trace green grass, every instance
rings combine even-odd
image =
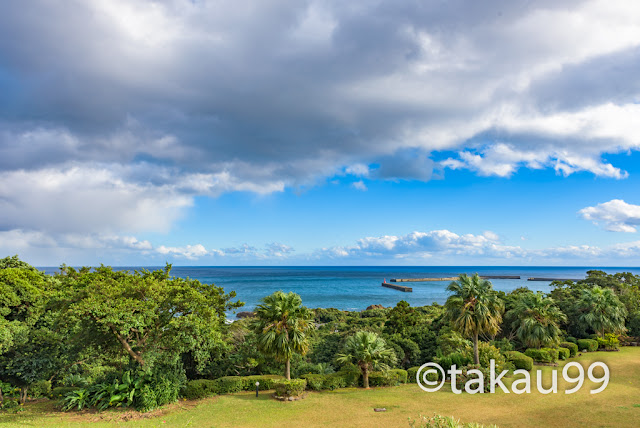
[[[588,390],[595,386],[587,380],[579,392],[569,395],[564,395],[565,384],[559,370],[559,394],[540,395],[535,388],[535,375],[532,375],[532,393],[519,395],[500,393],[492,394],[452,394],[447,385],[437,393],[425,393],[414,384],[395,387],[366,390],[352,388],[309,394],[305,399],[295,402],[278,402],[262,392],[258,399],[250,392],[222,396],[195,402],[181,402],[140,419],[135,412],[118,410],[99,413],[63,413],[54,411],[51,402],[27,404],[26,411],[16,415],[0,414],[0,425],[7,426],[54,427],[101,426],[150,427],[225,427],[340,426],[367,427],[371,426],[408,427],[408,418],[416,419],[420,414],[429,415],[436,413],[446,416],[452,415],[464,422],[478,422],[486,425],[495,424],[501,428],[512,427],[558,427],[577,426],[600,427],[640,427],[640,406],[637,402],[640,394],[640,349],[627,347],[618,352],[604,352],[590,353],[568,361],[579,361],[586,369],[591,361],[605,361],[611,370],[611,381],[603,393],[591,395]],[[545,379],[549,379],[551,367],[534,367],[534,371],[541,368]],[[372,411],[376,407],[384,407],[388,411],[379,413]]]

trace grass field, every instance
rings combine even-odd
[[[627,347],[618,352],[601,352],[586,354],[569,361],[578,361],[586,368],[593,361],[603,361],[610,367],[611,379],[607,388],[599,394],[590,394],[589,390],[598,387],[587,379],[581,390],[571,395],[564,394],[565,389],[574,385],[564,383],[559,366],[559,394],[544,395],[537,392],[534,372],[541,368],[544,379],[550,379],[550,367],[534,367],[532,375],[532,393],[519,395],[500,392],[493,394],[453,394],[447,384],[440,392],[426,393],[415,384],[366,390],[352,388],[308,394],[305,399],[295,402],[281,402],[271,399],[265,391],[256,400],[255,393],[241,393],[191,402],[181,402],[142,416],[133,411],[119,410],[102,412],[64,413],[55,411],[52,402],[29,403],[24,412],[17,414],[0,414],[0,426],[60,427],[95,426],[157,427],[299,427],[322,426],[375,427],[408,427],[408,418],[416,419],[420,415],[452,415],[464,422],[478,422],[503,427],[640,427],[640,348]],[[384,407],[388,411],[379,413],[372,411],[376,407]]]

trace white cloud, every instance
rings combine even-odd
[[[583,208],[578,213],[585,219],[591,221],[595,224],[602,224],[605,229],[611,231],[632,233],[637,231],[637,226],[640,225],[640,206],[626,203],[624,200],[614,199],[613,200],[590,207]]]
[[[351,185],[354,189],[362,191],[367,191],[368,189],[365,183],[361,180],[360,181],[354,182]]]
[[[183,247],[170,247],[160,246],[155,250],[160,254],[173,256],[185,258],[190,260],[194,260],[209,254],[209,253],[203,245],[199,244],[193,245],[187,245]]]

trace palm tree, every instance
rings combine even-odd
[[[303,355],[309,350],[309,342],[308,333],[313,327],[310,310],[301,305],[302,301],[299,295],[293,292],[285,293],[278,291],[262,299],[262,303],[255,310],[256,316],[251,324],[258,335],[258,348],[266,354],[274,357],[278,361],[285,363],[285,378],[290,380],[290,361],[293,354],[298,353]]]
[[[463,335],[472,338],[474,351],[474,363],[479,366],[478,337],[481,334],[495,335],[500,329],[504,304],[492,287],[491,282],[481,279],[476,272],[472,278],[464,274],[460,275],[459,279],[450,283],[447,290],[453,293],[447,300],[445,304],[448,318],[452,321],[453,328]]]
[[[374,332],[359,331],[354,335],[347,338],[344,348],[344,353],[338,354],[336,360],[340,364],[344,364],[355,363],[362,371],[364,388],[369,388],[369,372],[372,370],[387,370],[390,364],[395,364],[396,360],[395,352],[390,348],[388,348],[385,341]]]
[[[518,295],[514,307],[507,313],[508,317],[514,319],[512,326],[516,331],[516,335],[521,342],[526,346],[532,348],[540,348],[545,345],[557,342],[560,334],[560,324],[567,321],[566,315],[555,305],[555,301],[550,297],[545,297],[543,293],[539,292],[535,293],[529,292]]]
[[[582,290],[579,301],[576,304],[576,308],[579,313],[578,321],[584,326],[591,329],[601,337],[608,333],[621,333],[625,331],[625,319],[627,315],[626,309],[612,289],[594,286],[590,288]]]

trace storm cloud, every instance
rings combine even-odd
[[[369,179],[426,181],[450,168],[508,177],[521,168],[553,168],[564,176],[583,170],[598,176],[623,179],[627,172],[603,160],[601,156],[640,148],[639,103],[640,5],[626,1],[496,1],[484,2],[400,1],[396,2],[280,1],[36,1],[25,4],[5,1],[0,7],[0,179],[1,230],[73,232],[165,231],[190,207],[196,195],[212,196],[238,191],[265,194],[299,186],[312,185],[361,165],[355,176],[367,175]],[[72,212],[63,208],[64,197],[74,201]]]

